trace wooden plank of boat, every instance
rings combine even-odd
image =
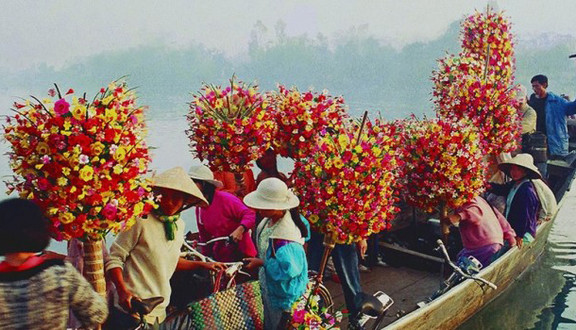
[[[499,288],[494,290],[480,284],[473,280],[466,280],[453,288],[442,296],[388,325],[385,329],[452,329],[461,324],[506,290],[521,274],[533,264],[542,253],[547,242],[547,238],[554,222],[558,218],[570,217],[569,210],[561,207],[566,203],[576,203],[576,183],[573,183],[569,192],[565,195],[560,203],[559,210],[554,219],[539,226],[536,240],[521,249],[514,247],[492,264],[481,271],[478,275],[483,278],[496,284]]]

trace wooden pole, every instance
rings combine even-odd
[[[447,208],[446,203],[442,202],[440,206],[440,214],[442,233],[442,239],[445,245],[447,246],[448,242],[448,238],[450,231],[450,223],[448,219]]]

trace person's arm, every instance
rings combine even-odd
[[[108,315],[108,309],[106,301],[104,298],[94,291],[92,287],[80,273],[74,269],[72,265],[67,264],[67,276],[71,287],[70,288],[69,297],[70,307],[74,315],[82,325],[85,328],[91,329],[96,327],[104,322]]]
[[[235,240],[233,241],[239,242],[243,237],[245,231],[252,229],[255,225],[256,213],[245,205],[243,203],[240,199],[234,196],[228,196],[227,201],[227,207],[229,207],[230,215],[232,218],[239,222],[238,227],[229,235]]]
[[[114,285],[118,294],[118,302],[122,308],[123,308],[127,311],[131,311],[131,301],[134,296],[132,292],[127,288],[125,284],[124,279],[122,272],[122,268],[118,267],[108,269],[107,274]]]
[[[574,102],[567,102],[565,109],[565,112],[566,116],[572,115],[576,114],[576,101],[572,101]]]
[[[366,239],[362,239],[356,243],[356,245],[362,259],[364,259],[367,249],[368,246],[367,241]]]
[[[490,182],[488,192],[492,193],[499,196],[507,196],[511,189],[512,185],[509,183],[500,184],[496,183]]]
[[[493,209],[494,213],[495,213],[501,228],[503,232],[503,239],[508,242],[510,246],[515,246],[516,244],[516,234],[514,230],[506,219],[499,211],[494,208]]]
[[[261,267],[264,265],[264,261],[262,259],[254,257],[250,257],[248,258],[244,258],[243,261],[246,265],[245,266],[246,269],[250,270]]]
[[[129,291],[124,282],[123,271],[125,263],[131,252],[137,244],[143,228],[142,221],[147,221],[149,220],[138,219],[134,225],[129,229],[123,232],[119,233],[115,241],[110,248],[110,252],[105,263],[105,269],[110,279],[115,286],[119,296],[119,305],[128,311],[131,309],[131,300],[134,296],[132,292]]]
[[[214,271],[224,270],[226,267],[225,265],[219,262],[208,262],[196,261],[188,260],[183,258],[179,258],[176,270],[179,271],[193,270],[201,268]]]

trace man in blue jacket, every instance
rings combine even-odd
[[[566,116],[576,114],[576,102],[570,102],[555,94],[547,91],[548,85],[548,78],[544,75],[538,74],[531,79],[531,83],[534,94],[531,95],[528,104],[537,111],[537,131],[544,133],[547,137],[548,145],[548,152],[551,159],[562,159],[569,154],[568,148],[569,138],[566,120]]]

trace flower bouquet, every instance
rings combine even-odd
[[[296,162],[292,182],[301,200],[301,206],[312,227],[328,236],[333,236],[336,243],[348,244],[360,240],[389,227],[390,222],[397,209],[394,205],[396,199],[393,195],[393,186],[396,179],[394,172],[396,165],[392,139],[387,138],[386,134],[377,134],[381,127],[368,124],[359,135],[357,126],[353,126],[336,133],[320,136],[308,156]]]
[[[327,308],[323,306],[319,295],[313,293],[313,287],[311,283],[308,283],[307,289],[303,296],[298,299],[292,306],[291,312],[292,316],[288,326],[289,329],[300,330],[319,330],[340,329],[338,325],[342,320],[343,314],[340,310],[332,314]]]
[[[190,111],[187,117],[190,127],[186,132],[190,140],[191,152],[201,160],[208,160],[210,167],[214,170],[241,173],[250,168],[250,163],[261,157],[270,146],[277,131],[277,127],[266,100],[258,91],[258,87],[254,85],[247,85],[240,81],[236,82],[233,77],[230,81],[230,86],[226,87],[204,84],[200,92],[194,95],[194,99],[190,104]]]
[[[282,156],[297,159],[303,158],[310,152],[314,145],[316,135],[320,133],[325,133],[327,129],[338,130],[344,125],[343,121],[347,116],[344,101],[342,97],[332,97],[325,91],[321,93],[314,93],[310,91],[303,93],[294,88],[290,90],[280,84],[278,92],[273,92],[269,94],[271,106],[274,110],[276,120],[278,127],[278,133],[275,140],[274,147],[276,152]]]
[[[461,123],[457,123],[440,120],[429,120],[419,121],[412,119],[405,122],[406,137],[404,147],[401,156],[404,167],[403,174],[401,178],[402,183],[403,195],[407,203],[430,213],[445,207],[456,208],[471,200],[482,192],[484,188],[484,167],[481,150],[478,144],[478,133],[470,126]]]
[[[57,240],[77,238],[89,242],[98,242],[109,232],[116,233],[131,226],[137,218],[147,214],[154,206],[149,182],[144,178],[150,159],[147,146],[143,139],[145,132],[143,108],[136,106],[134,92],[128,89],[125,83],[117,81],[104,88],[90,102],[84,97],[75,96],[72,88],[63,96],[57,88],[49,90],[49,97],[42,100],[35,98],[14,103],[15,116],[7,117],[3,135],[12,148],[9,153],[10,165],[15,174],[12,179],[6,182],[10,192],[17,191],[21,197],[33,200],[44,209],[50,222],[53,235]]]

